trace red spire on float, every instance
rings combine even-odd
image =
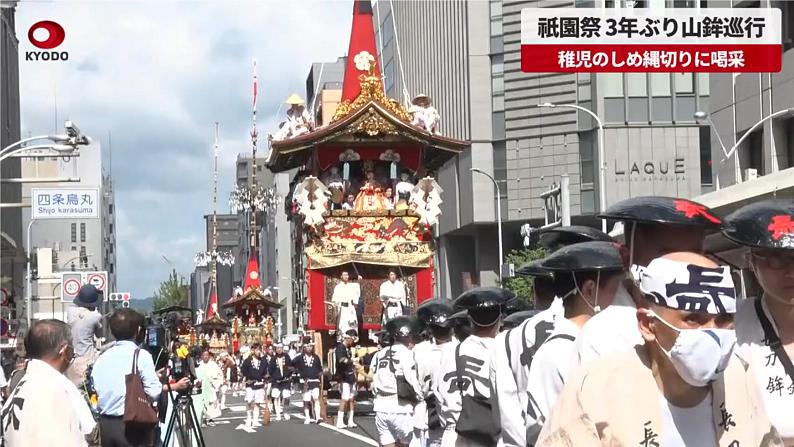
[[[371,56],[374,60],[374,73],[380,77],[380,73],[373,21],[373,11],[371,2],[367,0],[354,0],[352,27],[342,92],[342,101],[354,101],[361,91],[359,76],[368,74],[370,64],[365,61]]]
[[[207,308],[206,315],[206,320],[210,319],[217,314],[218,304],[217,288],[214,284],[211,290]]]
[[[243,291],[249,291],[249,288],[261,289],[259,276],[258,263],[255,256],[248,257],[249,258]]]

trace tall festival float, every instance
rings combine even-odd
[[[276,173],[297,169],[288,203],[301,241],[298,245],[305,269],[308,320],[307,329],[322,334],[320,338],[326,351],[336,345],[338,309],[332,301],[334,290],[344,272],[360,286],[358,314],[360,344],[367,344],[367,334],[381,327],[383,307],[380,296],[380,286],[386,280],[390,268],[396,270],[404,283],[409,309],[434,295],[434,247],[433,228],[438,222],[443,192],[434,177],[444,163],[469,147],[467,142],[443,137],[416,118],[417,107],[408,108],[385,95],[374,38],[372,7],[369,1],[355,1],[352,29],[340,104],[328,124],[272,141],[267,167]]]

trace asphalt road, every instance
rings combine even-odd
[[[355,420],[359,427],[355,429],[338,429],[326,423],[304,425],[303,408],[299,396],[293,396],[289,412],[291,417],[289,421],[272,421],[270,425],[247,430],[244,426],[245,416],[245,408],[242,397],[230,395],[227,399],[228,409],[224,410],[222,416],[216,419],[216,426],[203,428],[206,447],[260,447],[264,445],[292,447],[368,446],[378,446],[371,401],[367,400],[358,402]],[[328,417],[336,416],[338,409],[338,401],[333,399],[328,402]]]

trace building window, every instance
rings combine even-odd
[[[394,31],[391,10],[386,16],[382,22],[381,29],[383,36],[382,40],[384,48],[390,43],[394,36]]]
[[[700,126],[699,131],[700,159],[701,185],[705,186],[709,186],[713,184],[712,162],[711,149],[711,130],[709,126]]]
[[[80,261],[80,267],[83,268],[87,268],[88,266],[88,257],[87,255],[85,246],[80,246],[80,255],[79,253]]]
[[[85,223],[81,223],[80,226],[80,242],[86,242],[86,225]]]
[[[109,233],[112,234],[113,234],[114,229],[114,225],[113,224],[109,224]]]
[[[504,77],[502,76],[494,76],[492,80],[492,94],[499,94],[504,93]]]
[[[588,187],[592,189],[594,180],[594,160],[593,162],[594,145],[593,140],[596,130],[593,131],[581,132],[579,142],[580,167],[581,171],[581,178],[580,182],[582,188]]]
[[[670,73],[650,73],[651,95],[655,97],[668,97],[671,95],[670,80]]]
[[[790,1],[779,1],[773,6],[781,8],[782,18],[782,28],[781,32],[782,36],[783,51],[785,52],[789,49],[794,48],[794,3]]]
[[[782,127],[779,128],[779,132],[782,132],[785,139],[785,144],[787,156],[787,167],[794,167],[794,118],[789,118],[785,120],[782,120]]]
[[[758,129],[748,136],[737,150],[736,156],[740,157],[741,174],[745,182],[749,176],[748,169],[755,169],[757,177],[765,174],[763,170],[763,130]],[[742,137],[743,132],[737,135],[737,141]]]
[[[676,94],[694,94],[693,77],[693,73],[674,73],[673,76]]]
[[[490,15],[492,19],[498,17],[502,17],[503,11],[503,9],[502,0],[492,0],[490,3]]]
[[[601,86],[604,95],[605,119],[608,122],[625,122],[625,96],[623,82],[623,74],[619,73],[607,73],[599,76],[601,80]]]
[[[77,225],[76,223],[72,223],[71,226],[71,241],[72,243],[76,243],[77,241]]]
[[[581,212],[583,214],[593,214],[595,211],[595,199],[594,190],[591,186],[590,189],[583,189],[580,194]]]
[[[109,214],[113,214],[113,210],[114,206],[113,204],[109,204],[108,206],[108,210]]]
[[[492,20],[491,23],[491,36],[502,36],[503,34],[503,23],[501,19],[497,19],[499,20]]]
[[[491,69],[492,75],[496,76],[499,75],[503,75],[504,71],[504,54],[495,54],[491,56]]]
[[[697,73],[697,79],[698,95],[702,96],[706,96],[710,95],[709,77],[708,73]],[[703,109],[706,110],[708,109]]]
[[[108,270],[109,274],[113,274],[114,272],[114,264],[110,262]]]
[[[505,113],[503,112],[492,113],[492,124],[493,140],[501,140],[505,139]]]
[[[392,92],[394,84],[394,72],[393,59],[389,60],[384,69],[384,89],[387,94],[393,93]]]
[[[648,122],[647,77],[645,73],[628,73],[626,76],[626,86],[628,97],[628,114],[627,121],[632,122]]]

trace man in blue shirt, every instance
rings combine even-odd
[[[154,403],[164,389],[156,371],[153,360],[148,351],[139,348],[138,344],[145,333],[144,316],[131,309],[118,309],[110,318],[109,324],[111,333],[115,339],[115,343],[98,358],[92,370],[92,377],[98,398],[98,409],[100,416],[101,439],[103,447],[133,447],[154,445],[155,430],[145,430],[138,428],[127,431],[123,419],[126,391],[125,376],[131,373],[134,356],[137,355],[137,371],[142,380],[145,392]],[[172,391],[185,387],[187,380],[183,381],[171,386]]]

